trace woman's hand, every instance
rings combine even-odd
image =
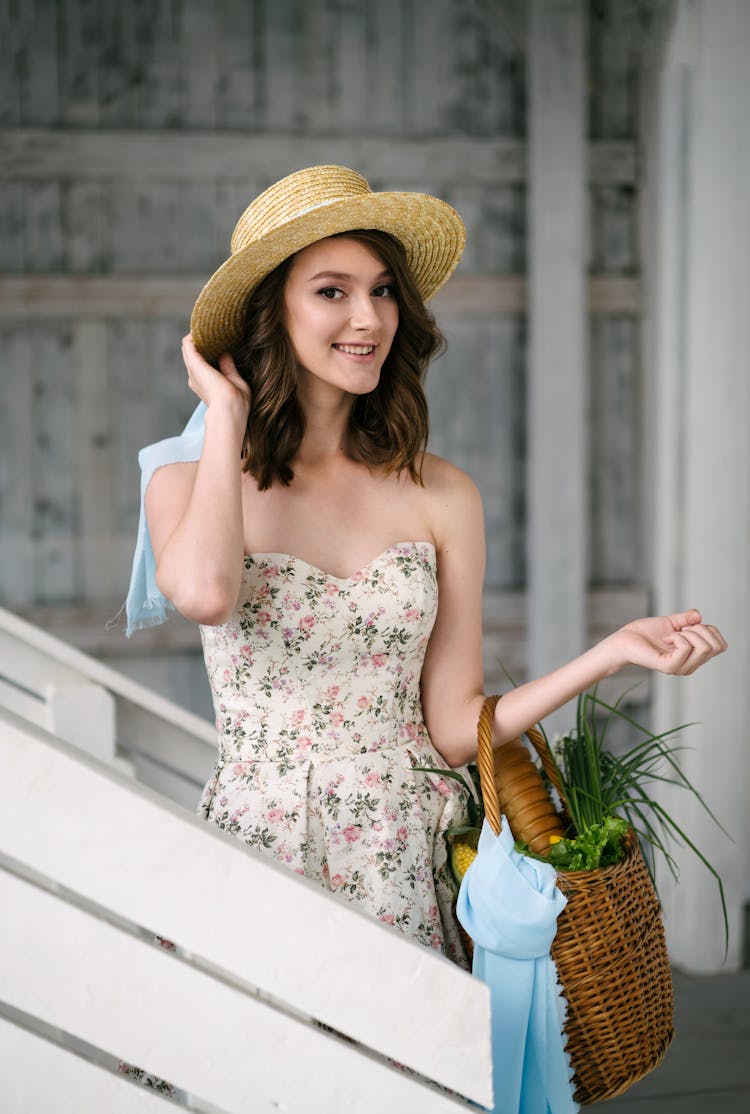
[[[190,333],[182,339],[182,355],[188,374],[188,386],[208,406],[225,406],[246,424],[249,411],[251,398],[249,386],[239,373],[232,357],[229,353],[222,354],[219,359],[219,370],[210,365],[198,351]]]
[[[640,619],[625,626],[609,637],[613,645],[623,656],[622,664],[633,664],[668,674],[689,675],[712,658],[727,649],[727,643],[720,631],[713,625],[703,623],[700,612],[693,610],[668,616]]]

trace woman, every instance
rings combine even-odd
[[[234,231],[231,256],[201,292],[182,348],[190,386],[205,406],[205,433],[144,464],[145,508],[159,591],[182,613],[200,624],[219,728],[219,761],[200,803],[206,817],[421,941],[466,963],[455,923],[442,832],[463,814],[463,792],[455,783],[418,767],[460,766],[475,755],[477,718],[484,699],[481,654],[481,600],[484,560],[482,506],[475,484],[456,467],[426,452],[427,414],[421,380],[442,339],[424,304],[456,267],[465,239],[459,216],[439,200],[416,194],[374,194],[361,176],[339,167],[315,167],[284,178],[253,202]],[[629,664],[685,675],[727,648],[721,633],[690,612],[630,623],[555,672],[511,691],[497,704],[493,745],[502,745],[588,687]]]

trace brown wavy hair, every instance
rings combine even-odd
[[[384,465],[389,472],[407,470],[414,481],[421,483],[421,462],[429,434],[428,407],[422,384],[431,358],[445,350],[445,339],[425,305],[406,262],[403,246],[389,234],[376,230],[356,230],[339,235],[356,240],[373,252],[391,273],[399,312],[398,326],[376,389],[356,398],[351,411],[346,448],[347,455],[370,465]],[[305,416],[297,397],[298,362],[284,324],[284,288],[294,255],[269,273],[253,294],[247,307],[243,343],[233,354],[239,371],[250,387],[252,398],[243,451],[243,469],[253,475],[261,492],[277,481],[288,486],[293,478],[292,464],[305,432]]]

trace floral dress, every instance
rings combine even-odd
[[[419,767],[447,768],[429,740],[420,705],[420,674],[437,607],[436,555],[430,542],[395,543],[350,578],[336,578],[299,558],[283,554],[246,555],[238,607],[225,625],[200,628],[215,708],[219,750],[216,768],[202,794],[199,810],[210,821],[416,939],[466,966],[465,954],[453,913],[454,896],[444,836],[448,824],[465,819],[465,792],[457,782]]]

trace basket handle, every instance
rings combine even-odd
[[[492,745],[492,725],[495,711],[500,695],[491,695],[486,698],[480,711],[477,732],[478,745],[477,758],[485,815],[495,835],[499,835],[502,826],[497,795],[494,789],[495,782],[494,749]],[[530,727],[523,733],[528,739],[541,761],[545,774],[558,793],[564,805],[565,800],[559,775],[545,739],[540,730],[535,727]]]
[[[486,698],[480,711],[477,730],[478,740],[477,765],[479,770],[485,816],[495,835],[499,835],[501,830],[501,820],[498,800],[494,788],[494,759],[492,743],[492,725],[495,708],[500,698],[497,694]]]

